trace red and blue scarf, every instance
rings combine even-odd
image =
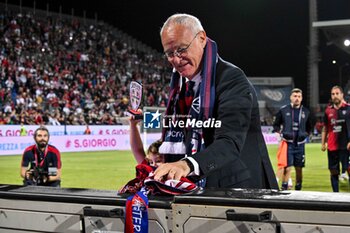
[[[147,190],[143,187],[140,191],[133,195],[127,198],[125,212],[125,225],[124,232],[127,233],[134,233],[139,232],[144,233],[148,233],[148,205]]]
[[[200,190],[200,187],[199,187],[188,179],[183,177],[179,180],[166,180],[158,181],[154,180],[153,172],[155,168],[150,166],[144,162],[136,166],[136,178],[128,182],[119,192],[119,194],[124,193],[129,193],[134,194],[127,198],[126,202],[125,215],[125,224],[124,233],[135,233],[137,232],[148,233],[148,195],[177,195],[194,192]]]
[[[181,84],[184,84],[183,79],[174,68],[170,85],[170,92],[169,99],[165,115],[169,120],[178,121],[180,115],[189,115],[190,119],[200,120],[204,121],[213,117],[213,111],[215,103],[215,87],[216,65],[218,60],[217,47],[216,43],[207,37],[207,43],[204,52],[202,64],[201,75],[202,80],[191,107],[189,113],[185,113],[179,112],[180,107],[179,106],[181,94]],[[195,129],[187,128],[185,131],[183,128],[175,127],[172,125],[168,128],[163,128],[162,136],[163,142],[160,148],[160,153],[165,154],[171,154],[180,155],[179,160],[185,155],[191,155],[196,153],[203,149],[204,144],[202,140],[203,136],[203,132],[202,129]],[[189,141],[188,137],[192,137]]]

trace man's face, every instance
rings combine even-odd
[[[171,53],[174,55],[168,58],[168,60],[175,69],[179,72],[181,76],[191,79],[201,70],[201,63],[205,45],[206,45],[206,35],[204,31],[194,32],[187,28],[181,25],[175,24],[164,29],[161,36],[162,45],[165,53]],[[183,51],[181,55],[177,55],[175,51]],[[172,53],[175,52],[175,54]]]
[[[338,105],[343,102],[344,99],[343,94],[339,88],[335,88],[331,90],[331,96],[332,102],[336,105]]]
[[[291,102],[294,107],[299,107],[301,105],[302,99],[302,94],[299,92],[293,92],[290,97]]]
[[[36,135],[35,137],[35,141],[37,145],[41,148],[43,148],[47,146],[49,138],[48,132],[44,130],[38,130]]]

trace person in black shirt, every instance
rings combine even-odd
[[[278,187],[261,130],[257,98],[255,90],[242,70],[230,63],[223,60],[218,54],[218,48],[216,42],[207,37],[206,33],[198,18],[188,14],[174,14],[167,19],[162,28],[160,33],[164,54],[173,68],[172,77],[167,108],[164,121],[175,123],[163,128],[162,137],[163,142],[158,152],[165,155],[165,163],[159,165],[154,174],[154,180],[172,179],[179,180],[183,177],[191,176],[201,187],[214,188],[240,188],[277,189]]]
[[[45,127],[42,126],[35,130],[34,136],[35,144],[28,147],[25,150],[22,157],[20,173],[21,177],[24,178],[23,185],[32,185],[49,186],[60,187],[61,175],[61,162],[60,153],[57,148],[53,146],[48,144],[49,140],[49,130]]]

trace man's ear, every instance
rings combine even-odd
[[[200,43],[201,43],[203,49],[205,48],[207,40],[206,32],[205,31],[201,31],[198,35],[200,39]]]

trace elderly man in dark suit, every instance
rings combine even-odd
[[[196,177],[202,187],[252,188],[265,189],[278,189],[275,177],[261,130],[257,99],[255,91],[242,70],[235,66],[221,59],[217,53],[217,47],[215,42],[208,38],[200,22],[196,17],[186,14],[175,14],[168,18],[161,30],[160,34],[165,55],[174,69],[171,82],[169,99],[165,116],[166,126],[163,130],[163,143],[160,149],[160,153],[164,154],[167,163],[160,165],[155,172],[155,179],[179,179],[186,176]]]

